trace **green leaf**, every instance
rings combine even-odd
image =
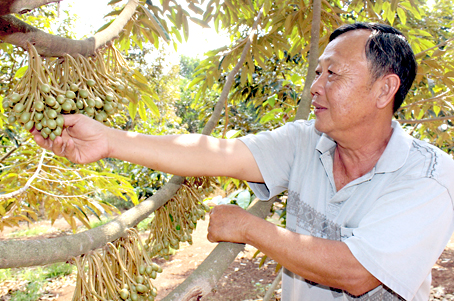
[[[142,120],[145,121],[147,120],[147,116],[144,104],[145,103],[141,102],[139,104],[139,114]]]
[[[137,112],[137,108],[138,108],[137,104],[136,104],[132,102],[130,102],[128,108],[129,112],[129,116],[130,115],[132,120],[134,120]]]
[[[249,191],[247,190],[243,190],[245,191],[240,192],[237,197],[237,203],[241,208],[246,209],[249,205],[251,201],[251,196]]]
[[[406,23],[406,14],[404,10],[402,8],[398,7],[397,9],[397,13],[399,18],[403,25],[407,24]]]
[[[276,102],[277,96],[278,95],[273,95],[272,97],[268,98],[268,104],[272,107],[274,107]]]
[[[17,78],[22,78],[25,74],[28,68],[28,65],[22,67],[17,70],[14,77]]]
[[[228,139],[232,139],[237,137],[241,134],[242,130],[241,129],[239,130],[229,130],[226,134],[226,138]]]
[[[134,72],[134,78],[139,81],[139,82],[144,84],[147,85],[149,84],[148,81],[145,76],[142,75],[138,69],[135,69]]]
[[[152,99],[147,95],[142,95],[142,99],[147,105],[149,107],[151,111],[155,116],[159,118],[160,117],[160,113],[158,108]]]

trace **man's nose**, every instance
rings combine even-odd
[[[312,96],[316,95],[320,95],[323,94],[326,80],[324,80],[324,75],[323,77],[321,73],[320,75],[316,76],[316,77],[313,81],[310,90],[310,92]]]

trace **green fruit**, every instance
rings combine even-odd
[[[35,124],[35,128],[39,131],[41,131],[43,127],[41,123],[40,122]]]
[[[42,119],[41,122],[43,127],[47,127],[47,123],[48,119],[46,118]]]
[[[123,97],[122,97],[120,101],[121,101],[122,104],[126,105],[130,102],[129,101],[127,98]]]
[[[29,120],[26,124],[25,122],[24,128],[28,131],[29,131],[33,128],[34,124],[34,121],[33,120]]]
[[[79,88],[78,85],[77,85],[73,83],[71,84],[70,85],[70,90],[74,92],[78,91]]]
[[[105,112],[102,111],[96,114],[95,115],[95,119],[100,122],[102,122],[106,120],[107,118],[107,116]]]
[[[9,98],[12,102],[17,103],[21,98],[21,97],[18,93],[14,93],[10,95]]]
[[[114,95],[110,93],[107,93],[106,96],[106,100],[109,101],[113,101],[114,99]]]
[[[144,280],[145,280],[143,276],[139,275],[136,277],[136,282],[140,284],[143,284]],[[137,288],[137,287],[135,288],[139,291]]]
[[[56,139],[56,135],[52,132],[49,134],[49,138],[53,141]]]
[[[58,115],[56,119],[57,125],[57,126],[62,127],[63,127],[64,123],[64,117],[62,115]]]
[[[67,98],[63,95],[58,95],[56,99],[57,101],[60,105],[64,103],[66,99]]]
[[[53,131],[51,129],[47,127],[43,127],[42,131],[40,132],[43,132],[47,134],[48,135]]]
[[[65,97],[69,99],[74,99],[76,96],[74,92],[72,91],[68,91],[65,93]]]
[[[92,87],[96,85],[96,81],[92,79],[88,79],[90,80],[87,80],[86,84],[88,85],[86,86]]]
[[[57,125],[56,121],[53,119],[48,119],[47,122],[47,127],[51,129],[52,130],[56,129]]]
[[[37,101],[35,102],[34,103],[34,108],[35,110],[40,112],[43,111],[45,106],[43,102],[41,101]]]
[[[94,100],[90,98],[86,100],[87,105],[92,108],[95,107],[95,100]]]
[[[121,91],[125,90],[125,86],[120,83],[121,84],[117,84],[116,87],[117,90]]]
[[[62,128],[58,126],[57,126],[55,130],[52,132],[56,135],[54,136],[61,136],[62,130]]]
[[[82,89],[78,91],[80,92],[79,93],[80,97],[85,98],[87,98],[89,95],[88,91],[86,89]]]
[[[56,111],[52,109],[48,109],[46,113],[48,118],[55,119],[57,117],[57,113]]]
[[[20,116],[19,121],[24,124],[28,122],[30,120],[31,116],[32,115],[28,112],[23,112]]]
[[[95,103],[95,107],[99,109],[101,109],[102,108],[104,104],[102,100],[98,97],[97,97],[94,99]]]
[[[84,108],[84,104],[82,100],[78,99],[76,102],[76,107],[80,110],[82,110]]]
[[[25,110],[25,105],[24,105],[21,103],[17,103],[14,107],[14,112],[19,113],[23,112],[24,108]]]
[[[138,299],[138,294],[136,292],[132,292],[130,296],[131,300],[133,301],[137,301]]]
[[[48,135],[43,129],[40,133],[43,138],[46,139],[48,138]]]
[[[146,266],[145,265],[141,265],[139,268],[139,272],[140,274],[144,274],[146,271]]]
[[[12,123],[16,122],[16,117],[14,116],[8,116],[8,123],[12,124]]]
[[[46,96],[45,102],[47,105],[51,107],[55,105],[56,103],[57,105],[57,103],[56,99],[52,96],[48,96],[47,98]]]
[[[146,292],[147,290],[148,292],[148,288],[145,285],[141,284],[139,284],[136,286],[137,292],[142,293]]]
[[[108,113],[112,112],[114,109],[111,103],[105,103],[103,109]]]
[[[128,299],[129,297],[129,291],[126,289],[122,289],[120,292],[120,297],[124,300]]]
[[[86,107],[85,110],[86,114],[90,116],[94,115],[95,111],[94,108],[90,107]]]
[[[10,105],[10,103],[6,98],[2,103],[3,108],[5,109],[9,109]]]
[[[65,101],[65,104],[64,102],[62,106],[61,106],[63,110],[68,112],[71,111],[73,103],[72,101]]]
[[[150,274],[150,276],[152,279],[156,279],[157,273],[157,272],[153,270]]]
[[[44,93],[49,93],[50,91],[50,86],[47,84],[43,84],[40,86],[40,90]]]

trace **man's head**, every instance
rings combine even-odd
[[[416,75],[417,63],[413,52],[410,46],[401,32],[390,26],[382,24],[370,23],[356,23],[341,26],[330,35],[330,42],[346,32],[362,29],[372,31],[366,43],[365,51],[371,75],[372,82],[385,75],[393,73],[399,77],[400,81],[400,86],[395,96],[393,111],[395,112],[400,107],[414,80]]]

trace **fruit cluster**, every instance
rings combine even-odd
[[[205,219],[205,214],[211,209],[201,201],[201,200],[214,190],[211,186],[212,178],[204,177],[200,178],[192,178],[186,179],[182,186],[174,197],[163,206],[155,211],[155,216],[150,225],[150,231],[148,239],[145,242],[145,249],[147,249],[150,257],[160,256],[167,260],[172,253],[172,249],[175,250],[179,249],[180,242],[187,242],[192,245],[192,239],[191,235],[199,219]]]
[[[132,77],[133,73],[128,67],[124,60],[116,49],[111,46],[107,50],[114,55],[108,57],[116,63],[106,65],[103,53],[99,53],[93,58],[86,58],[80,55],[76,58],[66,55],[62,58],[42,60],[34,47],[30,43],[28,51],[29,57],[27,69],[11,93],[3,101],[3,106],[8,114],[8,123],[18,122],[27,130],[31,130],[34,126],[44,138],[51,138],[52,140],[61,135],[64,123],[63,114],[84,114],[110,126],[109,118],[119,111],[123,105],[127,105],[129,101],[125,96],[127,78]]]
[[[92,252],[81,257],[76,258],[75,261],[78,271],[76,286],[73,300],[130,300],[134,301],[143,300],[153,301],[157,294],[156,289],[152,284],[151,280],[156,278],[157,274],[162,272],[162,268],[152,261],[145,252],[142,252],[143,248],[139,234],[135,228],[127,229],[128,235],[115,241],[114,243],[108,243],[106,247],[97,252]]]

